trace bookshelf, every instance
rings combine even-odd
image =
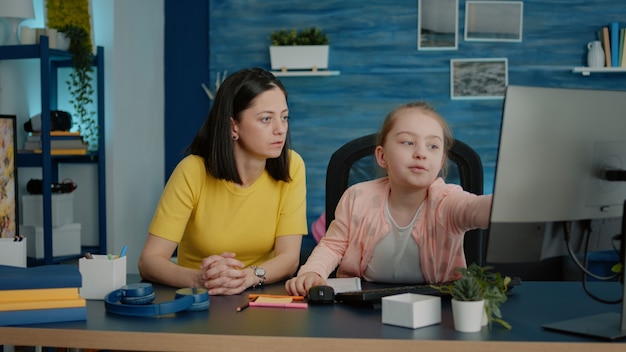
[[[58,169],[60,164],[67,163],[95,163],[97,167],[98,231],[98,246],[82,247],[82,252],[101,253],[106,253],[106,203],[105,160],[105,128],[99,128],[98,151],[89,151],[84,155],[52,155],[50,144],[50,111],[55,109],[57,105],[57,69],[64,67],[71,67],[71,56],[69,52],[49,48],[48,36],[41,36],[39,44],[25,45],[0,46],[0,60],[15,60],[38,59],[40,64],[41,104],[41,134],[42,152],[38,153],[17,151],[17,167],[40,167],[42,172],[42,180],[44,185],[50,185],[54,182],[58,182]],[[28,265],[52,264],[77,257],[53,257],[52,244],[53,240],[52,227],[51,200],[52,196],[51,187],[43,187],[43,225],[44,259],[29,259]],[[97,84],[96,88],[97,100],[97,116],[98,126],[104,126],[104,47],[98,47],[93,63]]]

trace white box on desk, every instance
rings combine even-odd
[[[24,238],[20,241],[15,241],[14,238],[0,238],[0,265],[14,266],[19,267],[27,267],[26,253],[27,249],[27,240],[28,239]]]
[[[431,325],[437,324],[441,322],[441,297],[426,295],[409,293],[401,294],[384,297],[382,299],[382,322],[385,324],[395,325],[414,329]]]
[[[74,223],[74,197],[73,193],[63,193],[61,194],[52,194],[51,199],[51,204],[52,210],[51,214],[52,218],[52,226],[59,226]],[[22,225],[29,226],[43,226],[43,199],[42,195],[22,195]]]
[[[74,223],[61,226],[53,226],[52,231],[52,248],[53,256],[76,255],[81,255],[81,223]],[[35,226],[26,226],[20,225],[20,234],[24,236],[28,239],[27,252],[27,256],[39,259],[44,258],[44,244],[43,227]]]
[[[82,278],[82,286],[79,290],[81,296],[86,299],[103,300],[107,294],[115,290],[119,289],[126,284],[126,256],[111,259],[106,255],[93,255],[93,259],[79,258],[79,268]]]

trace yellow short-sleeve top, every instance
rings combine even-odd
[[[289,151],[291,182],[275,181],[266,171],[248,188],[240,188],[230,181],[216,179],[206,171],[203,159],[196,155],[189,155],[180,162],[171,175],[161,196],[149,229],[152,234],[178,243],[178,265],[191,268],[199,268],[202,259],[211,255],[232,252],[247,266],[261,263],[273,257],[275,240],[278,236],[307,234],[305,165],[301,156],[294,151]]]

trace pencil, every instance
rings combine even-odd
[[[245,303],[238,307],[237,307],[236,311],[239,312],[240,312],[248,307],[250,302],[249,301]]]

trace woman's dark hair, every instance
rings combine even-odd
[[[284,94],[287,100],[287,92],[281,82],[270,72],[260,68],[242,69],[232,74],[226,78],[219,88],[209,114],[187,150],[191,154],[201,156],[204,160],[206,171],[216,178],[243,184],[236,167],[234,152],[234,142],[231,136],[231,117],[238,122],[241,117],[241,112],[249,108],[256,97],[265,92],[278,87]],[[279,157],[267,160],[265,168],[274,180],[288,182],[292,179],[289,174],[289,165],[290,133],[287,129],[285,144]]]

